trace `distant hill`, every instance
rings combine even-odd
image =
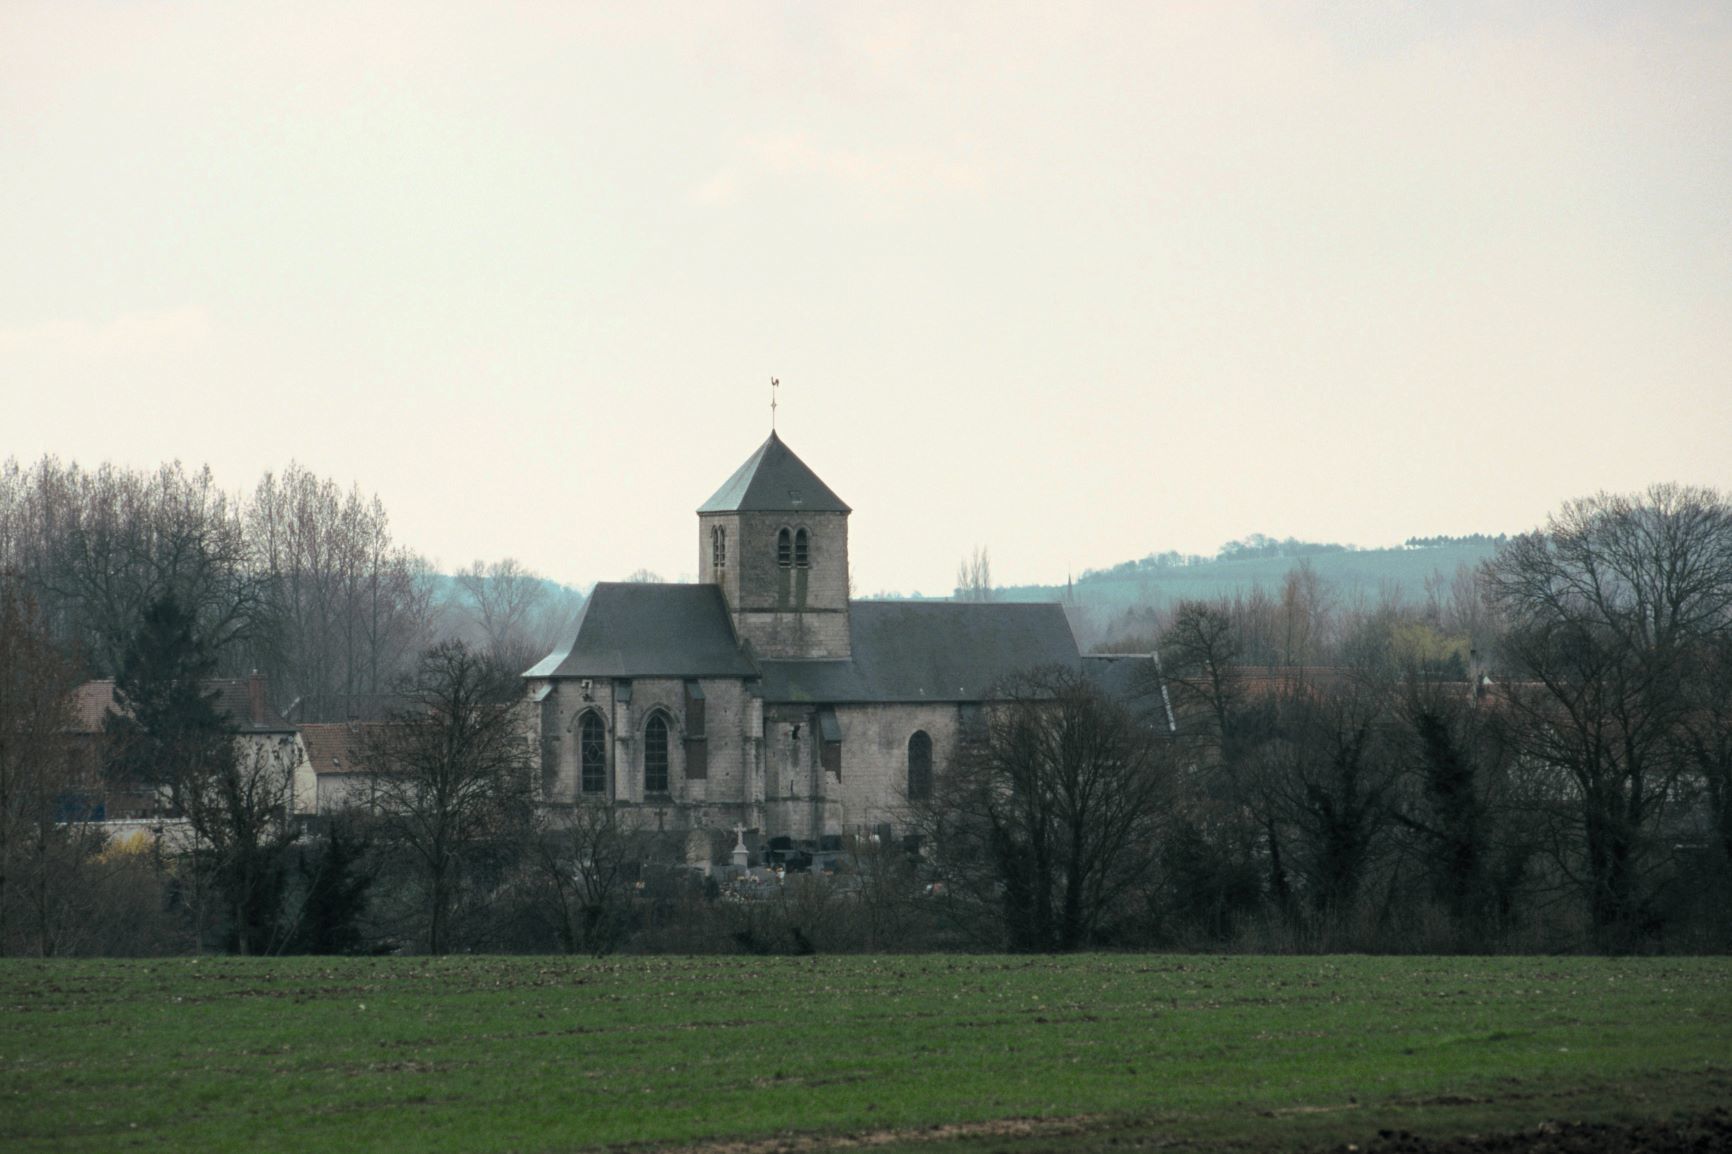
[[[1338,604],[1350,605],[1356,601],[1376,602],[1386,590],[1411,603],[1426,597],[1426,582],[1436,574],[1447,584],[1463,566],[1473,569],[1491,557],[1506,538],[1477,534],[1460,537],[1411,538],[1400,547],[1369,549],[1333,544],[1274,539],[1257,534],[1223,546],[1213,558],[1167,552],[1084,573],[1069,584],[995,586],[996,599],[1017,602],[1060,602],[1067,605],[1073,626],[1086,646],[1108,643],[1148,630],[1147,612],[1160,611],[1183,599],[1211,599],[1261,588],[1276,596],[1289,571],[1301,563],[1309,564]]]
[[[1339,599],[1377,598],[1385,588],[1397,590],[1404,599],[1417,600],[1424,596],[1426,579],[1438,573],[1447,581],[1462,566],[1474,567],[1491,557],[1502,539],[1476,535],[1472,537],[1415,539],[1403,547],[1374,549],[1273,540],[1256,536],[1228,545],[1216,558],[1159,554],[1106,569],[1087,571],[1070,585],[1025,585],[999,588],[998,597],[1012,601],[1072,601],[1083,608],[1114,615],[1134,607],[1159,608],[1182,599],[1205,599],[1247,591],[1259,585],[1274,592],[1295,565],[1306,561]]]

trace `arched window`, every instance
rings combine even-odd
[[[713,526],[712,531],[712,563],[714,568],[719,570],[726,566],[726,530],[721,526]]]
[[[808,532],[803,528],[797,531],[794,538],[794,566],[800,568],[807,568],[809,564]]]
[[[644,750],[645,792],[661,794],[669,791],[669,738],[667,723],[659,713],[651,717],[645,729]]]
[[[788,529],[784,528],[779,531],[777,542],[777,562],[780,567],[787,568],[791,566],[792,560],[792,536]]]
[[[583,713],[579,726],[580,784],[581,792],[587,794],[605,793],[606,788],[606,744],[605,729],[599,716],[593,710]]]
[[[910,800],[926,800],[930,798],[932,789],[932,744],[929,735],[923,731],[916,731],[908,741],[908,772],[907,795]]]

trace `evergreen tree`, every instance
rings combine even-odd
[[[286,874],[285,854],[298,833],[289,818],[294,757],[290,748],[237,742],[231,721],[205,683],[215,661],[194,630],[194,620],[169,593],[150,606],[126,650],[116,683],[116,710],[104,723],[114,744],[114,772],[130,782],[167,791],[174,813],[185,817],[196,837],[193,858],[198,876],[220,900],[220,936],[225,947],[245,955],[264,951],[272,942]]]
[[[204,777],[210,768],[234,756],[226,718],[216,704],[217,694],[205,686],[215,667],[215,658],[197,636],[193,617],[168,593],[145,611],[139,628],[125,648],[115,685],[115,709],[105,718],[105,729],[111,743],[111,770],[125,784],[167,790],[174,811],[184,811],[186,783]]]
[[[361,933],[357,924],[366,907],[367,895],[375,877],[365,867],[365,856],[370,846],[370,839],[349,829],[344,821],[333,822],[323,851],[311,860],[303,849],[296,867],[306,889],[301,918],[293,947],[299,952],[324,955],[353,954],[361,944]]]

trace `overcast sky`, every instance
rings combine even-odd
[[[207,463],[236,491],[293,460],[384,498],[398,538],[449,567],[509,555],[566,582],[697,570],[696,508],[768,434],[770,375],[781,377],[780,434],[852,507],[856,589],[947,591],[962,553],[988,545],[999,581],[1043,581],[1167,548],[1204,552],[1251,531],[1379,545],[1417,534],[1524,530],[1568,497],[1670,479],[1732,488],[1732,7],[1723,3],[962,4],[252,4],[0,0],[0,457]]]

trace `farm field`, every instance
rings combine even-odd
[[[860,1136],[880,1147],[1070,1149],[1157,1145],[1207,1149],[1295,1148],[1367,1140],[1386,1127],[1440,1135],[1527,1128],[1548,1119],[1611,1120],[1699,1114],[1732,1100],[1732,961],[1721,959],[1230,957],[1092,955],[1073,957],[238,959],[0,962],[0,1150],[129,1150],[552,1151],[633,1145],[705,1147],[734,1153],[823,1147]]]

